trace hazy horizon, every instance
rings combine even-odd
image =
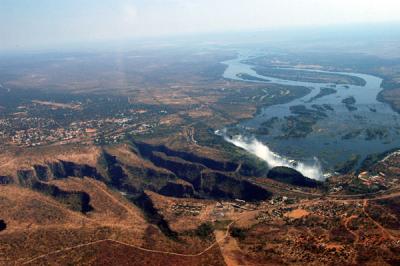
[[[97,1],[91,0],[83,2],[75,0],[67,1],[54,1],[46,0],[34,1],[24,0],[18,1],[0,0],[0,51],[48,48],[70,44],[115,41],[122,42],[135,39],[158,38],[224,32],[241,32],[263,30],[275,30],[297,28],[333,27],[337,26],[350,25],[399,23],[400,3],[392,0],[372,1],[359,1],[330,0],[326,1],[307,0],[293,1],[285,0],[275,1],[250,0],[246,1],[238,0],[231,1],[223,0],[215,2],[195,0],[191,1],[175,0],[123,0],[109,1],[103,0]]]

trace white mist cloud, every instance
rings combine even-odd
[[[271,168],[279,166],[283,166],[293,168],[300,172],[305,176],[317,180],[324,180],[324,176],[322,172],[321,167],[317,159],[315,159],[315,164],[311,165],[301,162],[297,162],[284,157],[270,150],[269,147],[254,138],[251,139],[238,135],[231,137],[226,136],[225,132],[216,131],[216,133],[223,136],[225,140],[231,143],[236,146],[241,148],[247,151],[265,161],[268,165]]]

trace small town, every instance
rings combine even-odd
[[[7,145],[12,145],[22,147],[31,147],[54,144],[81,143],[109,144],[121,142],[125,138],[126,134],[135,135],[145,134],[151,132],[158,125],[158,121],[147,114],[148,110],[139,109],[124,113],[119,113],[118,116],[101,118],[86,120],[76,120],[68,118],[55,119],[51,117],[51,109],[44,112],[44,117],[37,117],[29,114],[29,112],[20,112],[0,118],[0,143]],[[157,115],[164,115],[168,112],[161,110]],[[35,109],[36,105],[31,107]],[[49,117],[46,117],[47,111]]]

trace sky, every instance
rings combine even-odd
[[[120,40],[187,34],[274,29],[310,26],[339,25],[357,23],[367,23],[400,22],[400,0],[394,0],[0,0],[0,50],[48,47],[72,43]]]

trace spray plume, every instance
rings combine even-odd
[[[301,162],[297,162],[284,157],[270,150],[268,146],[262,143],[254,138],[248,138],[238,135],[232,137],[228,137],[225,131],[216,131],[216,134],[223,136],[226,141],[232,143],[232,144],[245,150],[263,160],[267,163],[270,168],[279,166],[283,166],[293,168],[300,172],[305,176],[317,180],[323,180],[324,178],[319,161],[315,157],[314,160],[315,160],[314,164],[308,164]]]

